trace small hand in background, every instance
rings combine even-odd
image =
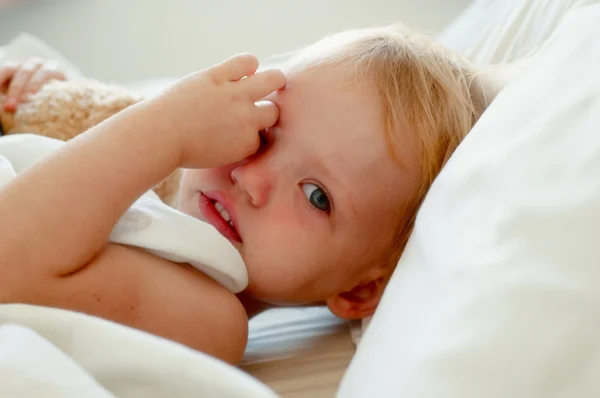
[[[7,97],[4,106],[6,112],[15,112],[19,104],[26,101],[30,95],[34,94],[40,90],[45,84],[52,80],[66,80],[67,77],[64,71],[60,70],[58,62],[51,60],[46,60],[35,58],[22,63],[8,61],[0,64],[0,84],[1,92],[6,92]]]

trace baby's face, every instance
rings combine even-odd
[[[415,181],[390,158],[384,134],[383,116],[375,93],[363,87],[351,87],[339,71],[323,67],[314,71],[291,73],[285,89],[268,97],[280,108],[280,121],[266,133],[266,141],[257,154],[239,164],[213,169],[185,171],[180,194],[180,210],[210,223],[235,244],[245,261],[249,275],[248,293],[256,298],[269,301],[294,304],[319,302],[331,296],[351,289],[359,280],[365,267],[389,260],[389,247],[399,219],[403,202],[410,194]]]

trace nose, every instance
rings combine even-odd
[[[261,207],[267,204],[269,200],[270,193],[272,186],[266,171],[257,163],[261,162],[245,162],[236,165],[232,170],[230,175],[232,180],[247,196],[250,203],[256,207]]]

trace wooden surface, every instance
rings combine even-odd
[[[284,398],[329,398],[334,397],[345,370],[353,356],[355,349],[351,339],[347,323],[334,317],[325,309],[286,309],[257,320],[251,324],[249,345],[244,359],[240,367],[270,387]]]

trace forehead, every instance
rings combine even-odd
[[[384,119],[377,92],[373,85],[356,82],[351,74],[341,66],[332,66],[316,67],[311,70],[289,71],[288,76],[288,84],[286,88],[275,95],[273,99],[280,109],[280,129],[294,144],[294,148],[306,158],[328,170],[333,177],[344,187],[351,199],[355,211],[359,213],[376,204],[388,210],[386,204],[392,205],[400,200],[406,188],[399,177],[402,172],[390,156],[384,130]],[[340,192],[333,192],[334,203],[340,199],[334,196]]]
[[[383,129],[383,116],[378,102],[377,93],[366,84],[358,85],[343,67],[335,66],[326,66],[308,70],[293,71],[288,74],[289,78],[287,88],[276,95],[275,101],[279,107],[281,115],[280,126],[296,143],[298,149],[307,149],[327,166],[342,167],[348,170],[374,167],[387,150]]]

